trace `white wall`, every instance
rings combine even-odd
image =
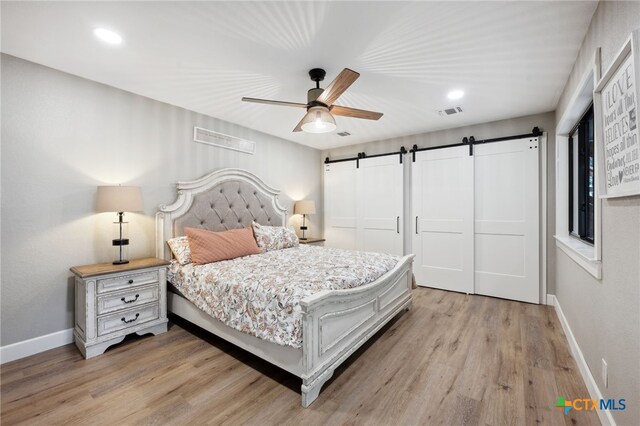
[[[178,180],[191,180],[219,168],[238,167],[252,171],[271,185],[283,191],[282,201],[292,212],[292,200],[310,198],[316,200],[318,211],[322,211],[320,151],[71,75],[2,54],[1,73],[2,82],[1,213],[2,221],[1,236],[1,346],[73,327],[73,288],[69,266],[112,261],[111,243],[113,214],[94,214],[96,185],[122,183],[142,186],[145,211],[141,214],[125,214],[130,223],[131,257],[153,256],[154,252],[154,214],[159,204],[173,201],[176,195],[175,184]],[[191,138],[194,124],[257,142],[256,155],[251,155],[194,143]],[[310,216],[310,236],[319,234],[321,215]]]
[[[605,398],[626,398],[628,407],[626,411],[614,411],[613,416],[618,424],[640,424],[640,196],[626,198],[608,199],[602,201],[602,281],[595,279],[560,250],[556,250],[556,287],[555,292],[593,376]],[[602,73],[607,69],[632,30],[640,27],[640,2],[620,2],[602,1],[596,10],[571,74],[560,99],[556,113],[557,121],[561,118],[587,67],[591,66],[591,59],[596,48],[601,47]],[[608,362],[609,378],[609,387],[605,388],[601,375],[601,358]]]

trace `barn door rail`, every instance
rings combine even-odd
[[[531,133],[487,139],[480,140],[476,140],[474,136],[464,137],[460,143],[452,144],[421,148],[414,144],[409,152],[412,154],[412,161],[415,162],[415,153],[418,152],[425,151],[448,148],[464,146],[469,146],[469,155],[473,156],[473,146],[476,145],[490,143],[523,138],[534,137],[538,137],[542,135],[540,128],[536,126],[532,129]]]
[[[473,155],[473,146],[475,145],[529,137],[537,137],[542,135],[542,131],[537,126],[533,128],[531,133],[479,140],[476,140],[474,136],[464,137],[460,143],[450,144],[431,147],[420,148],[414,144],[412,148],[408,151],[402,145],[399,151],[390,152],[378,154],[368,155],[364,152],[359,152],[356,157],[352,157],[337,159],[330,159],[330,157],[325,157],[324,164],[328,164],[352,161],[356,161],[356,168],[361,160],[372,158],[394,155],[399,156],[399,163],[402,164],[404,155],[408,153],[412,153],[412,161],[415,162],[415,153],[418,152],[455,147],[464,146],[469,146],[469,155]]]
[[[332,160],[328,157],[325,158],[324,164],[328,164],[344,162],[351,161],[356,161],[356,165],[359,169],[359,163],[361,160],[379,157],[395,155],[399,155],[399,163],[402,164],[403,162],[403,156],[408,153],[404,146],[401,146],[399,151],[378,154],[368,155],[364,152],[357,153],[357,157],[352,157],[340,159],[336,159]]]

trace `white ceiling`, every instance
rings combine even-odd
[[[589,2],[257,2],[2,2],[2,51],[44,65],[320,149],[430,131],[554,110],[598,2]],[[322,88],[345,66],[362,73],[360,79],[335,103],[385,113],[380,122],[337,117],[338,131],[349,131],[352,135],[292,133],[304,110],[240,102],[242,96],[306,102],[306,91],[313,86],[306,72],[316,66],[328,70]],[[111,29],[124,36],[123,44],[114,48],[99,41],[91,33],[97,26]],[[440,117],[435,110],[461,104],[465,111],[458,116]],[[462,88],[467,94],[461,101],[447,101],[448,90]]]

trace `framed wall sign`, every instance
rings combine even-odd
[[[640,130],[638,120],[638,104],[640,77],[640,30],[635,30],[627,40],[611,65],[594,88],[594,97],[596,125],[596,143],[599,154],[600,198],[607,198],[640,195]]]

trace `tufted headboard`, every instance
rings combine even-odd
[[[218,231],[250,226],[252,221],[265,225],[276,226],[286,226],[286,209],[281,206],[277,198],[280,191],[269,186],[256,176],[247,171],[239,169],[221,169],[194,181],[177,183],[178,195],[176,201],[169,205],[161,205],[156,216],[156,257],[170,259],[172,254],[166,243],[167,240],[176,236],[184,235],[184,227],[192,227]]]

